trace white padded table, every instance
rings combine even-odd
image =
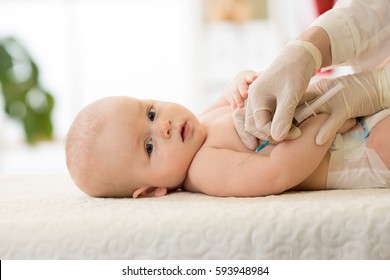
[[[79,191],[66,174],[47,175],[0,175],[0,259],[390,259],[390,189],[372,189],[307,192],[294,192],[273,196],[253,198],[219,198],[198,194],[180,192],[160,198],[144,199],[105,199],[88,197]]]

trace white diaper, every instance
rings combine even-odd
[[[362,118],[360,122],[351,130],[346,133],[337,135],[333,144],[330,150],[331,156],[328,170],[327,185],[327,189],[350,189],[359,188],[382,187],[390,187],[390,171],[383,162],[374,150],[366,147],[366,140],[372,128],[381,120],[390,114],[390,108],[368,117]]]

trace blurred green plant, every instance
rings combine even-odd
[[[26,141],[31,144],[45,140],[51,140],[53,136],[53,127],[51,119],[51,115],[54,104],[54,97],[39,84],[39,72],[38,67],[24,47],[15,38],[5,38],[0,41],[0,91],[4,97],[4,108],[7,115],[19,121],[23,125]]]

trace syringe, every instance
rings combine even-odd
[[[316,116],[315,110],[322,105],[332,97],[343,88],[344,88],[343,84],[339,82],[339,83],[324,94],[309,105],[307,102],[305,102],[306,108],[303,109],[295,114],[293,120],[293,125],[297,126],[299,125],[306,119],[312,115]]]

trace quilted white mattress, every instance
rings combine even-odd
[[[344,190],[288,193],[282,195],[256,198],[215,198],[199,194],[179,193],[156,199],[99,199],[86,196],[75,187],[67,175],[4,176],[0,177],[0,259],[390,259],[390,189],[371,189],[348,191]]]

